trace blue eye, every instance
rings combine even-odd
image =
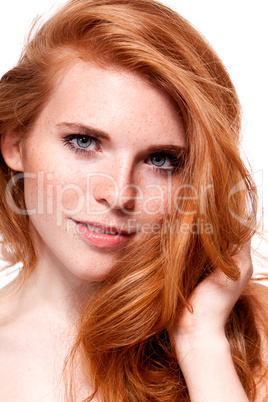
[[[160,154],[157,154],[152,156],[151,155],[150,160],[151,162],[154,166],[159,167],[163,167],[165,164],[168,158],[167,157]]]
[[[77,145],[82,148],[87,148],[92,144],[93,140],[91,137],[85,136],[81,136],[80,138],[76,138],[74,139]]]
[[[87,135],[79,134],[72,134],[63,138],[63,144],[69,148],[70,149],[75,151],[75,153],[81,153],[88,154],[92,152],[96,151],[100,149],[99,145],[99,141],[95,138],[91,136]]]
[[[158,153],[155,153],[151,155],[146,159],[145,163],[146,163],[153,166],[154,170],[158,173],[162,174],[175,173],[179,168],[183,166],[183,159],[182,155],[175,155],[162,152]]]

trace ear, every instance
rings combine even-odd
[[[1,150],[4,160],[8,167],[10,167],[12,170],[19,171],[23,172],[24,170],[22,160],[21,142],[21,138],[18,133],[16,133],[12,131],[11,131],[1,135]]]

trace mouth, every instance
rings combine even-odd
[[[135,232],[129,232],[125,230],[122,230],[118,227],[112,226],[108,226],[98,223],[78,221],[74,221],[77,228],[77,232],[86,242],[98,247],[99,248],[111,248],[124,245],[132,236]]]
[[[74,221],[75,223],[84,225],[86,227],[91,231],[95,233],[105,234],[112,235],[129,235],[133,233],[134,232],[131,233],[125,230],[121,230],[120,228],[113,226],[106,226],[100,223],[91,223],[80,221]]]

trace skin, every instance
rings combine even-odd
[[[185,131],[178,110],[170,97],[135,74],[113,69],[103,69],[77,59],[68,66],[59,77],[54,92],[42,111],[26,141],[21,142],[17,133],[9,132],[1,139],[1,151],[6,162],[13,170],[25,172],[24,188],[26,205],[30,215],[30,228],[34,236],[38,257],[36,268],[21,290],[11,298],[1,304],[0,318],[0,375],[2,382],[0,400],[35,401],[48,394],[50,399],[57,386],[56,381],[60,377],[65,357],[75,338],[79,301],[73,295],[73,291],[82,281],[87,280],[89,284],[104,278],[109,273],[122,250],[121,246],[110,248],[92,245],[84,240],[75,229],[74,221],[91,221],[130,230],[131,234],[124,245],[138,243],[148,236],[155,223],[160,223],[168,209],[169,197],[180,183],[179,174],[174,174],[171,181],[167,172],[156,171],[151,159],[151,147],[173,145],[181,147],[185,145]],[[104,131],[110,138],[90,144],[92,153],[87,155],[76,153],[63,143],[70,134],[81,134],[79,129],[61,124],[64,122],[81,125]],[[87,186],[87,173],[93,174],[89,190]],[[170,161],[167,160],[161,170],[170,169]],[[76,208],[80,199],[84,201],[81,208]],[[30,343],[31,353],[27,354],[27,347]],[[73,141],[73,146],[77,147],[78,143]],[[33,175],[39,175],[39,181]],[[53,400],[60,400],[57,395]]]
[[[240,401],[249,401],[236,373],[231,354],[230,346],[225,335],[225,325],[228,317],[235,303],[251,278],[253,271],[250,249],[250,244],[246,244],[240,253],[233,258],[241,271],[240,278],[236,281],[232,281],[219,270],[217,270],[197,286],[189,301],[194,311],[184,309],[173,334],[175,339],[177,356],[190,392],[191,401],[201,402],[212,401],[223,402],[227,400],[231,402]]]
[[[156,169],[152,161],[150,147],[171,145],[181,147],[186,145],[185,131],[177,109],[170,97],[135,74],[113,69],[106,69],[78,60],[68,66],[61,76],[49,101],[44,108],[26,142],[21,143],[16,134],[11,132],[2,138],[1,148],[5,161],[12,169],[26,173],[41,174],[41,181],[25,177],[25,197],[27,209],[31,211],[30,222],[38,253],[37,267],[20,292],[2,307],[2,314],[11,318],[2,341],[4,354],[6,338],[14,342],[14,347],[18,344],[17,333],[22,346],[31,341],[33,353],[29,362],[17,351],[17,361],[11,360],[11,356],[5,356],[5,361],[11,361],[9,369],[0,370],[3,376],[12,372],[16,375],[15,367],[30,367],[30,373],[23,375],[17,389],[21,398],[23,385],[26,401],[35,400],[43,394],[51,391],[54,373],[50,382],[44,383],[42,374],[52,370],[46,365],[41,373],[35,369],[40,366],[40,340],[47,333],[45,354],[41,360],[53,364],[55,347],[61,357],[65,355],[70,338],[65,337],[66,345],[62,340],[62,333],[73,333],[73,320],[77,315],[71,293],[75,286],[85,280],[93,283],[103,278],[112,268],[123,246],[111,248],[89,244],[76,231],[74,221],[91,221],[130,230],[131,234],[124,245],[141,241],[151,232],[154,223],[161,223],[170,205],[170,196],[179,185],[179,174],[169,175]],[[193,313],[185,309],[173,334],[176,345],[177,356],[189,388],[192,401],[248,401],[235,371],[228,344],[224,332],[224,325],[232,308],[251,277],[252,269],[249,244],[236,258],[242,275],[237,282],[229,282],[217,271],[197,287],[190,301],[193,307]],[[66,136],[82,132],[67,123],[92,127],[105,132],[109,137],[98,144],[93,141],[90,155],[76,153],[62,142]],[[45,384],[29,398],[27,385],[33,384],[33,372],[37,373],[34,382]],[[11,384],[7,380],[6,394],[2,388],[3,399],[7,401]],[[93,174],[89,192],[87,186],[87,173]],[[228,381],[222,381],[222,373],[228,373]],[[79,210],[77,206],[79,200],[86,201]],[[168,161],[160,170],[171,168]],[[33,321],[35,328],[30,334],[26,329],[33,326]],[[110,178],[116,182],[116,192]],[[127,225],[131,221],[131,230]]]
[[[59,80],[54,93],[40,115],[27,141],[19,147],[20,154],[14,147],[6,155],[6,162],[18,170],[38,175],[43,178],[43,182],[30,178],[25,178],[25,198],[27,208],[30,212],[31,228],[34,233],[39,256],[39,265],[48,270],[48,265],[53,266],[53,273],[49,269],[50,283],[55,273],[74,283],[77,279],[100,280],[110,270],[118,255],[121,247],[110,248],[91,245],[83,241],[75,229],[73,221],[95,222],[131,231],[128,243],[141,241],[144,235],[150,234],[154,224],[160,223],[166,211],[171,191],[168,187],[170,182],[168,176],[155,171],[153,163],[148,159],[151,154],[148,150],[151,146],[168,145],[185,146],[185,135],[183,125],[173,101],[164,93],[133,74],[121,71],[103,69],[79,60],[70,65]],[[79,134],[81,129],[62,125],[66,123],[77,124],[104,131],[110,137],[99,144],[94,143],[90,146],[91,154],[86,156],[77,154],[62,143],[66,135]],[[178,186],[179,178],[176,174],[171,181],[172,192]],[[170,166],[168,161],[161,169],[163,173]],[[92,175],[89,187],[87,183],[87,173]]]

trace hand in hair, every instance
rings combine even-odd
[[[250,248],[250,244],[246,244],[242,250],[234,257],[234,261],[240,270],[240,278],[236,281],[232,281],[218,269],[200,283],[194,291],[189,301],[192,311],[187,308],[183,310],[174,333],[174,337],[177,357],[189,389],[192,401],[207,401],[249,401],[237,375],[232,359],[230,347],[225,335],[225,325],[229,315],[238,299],[252,276],[253,270]]]

